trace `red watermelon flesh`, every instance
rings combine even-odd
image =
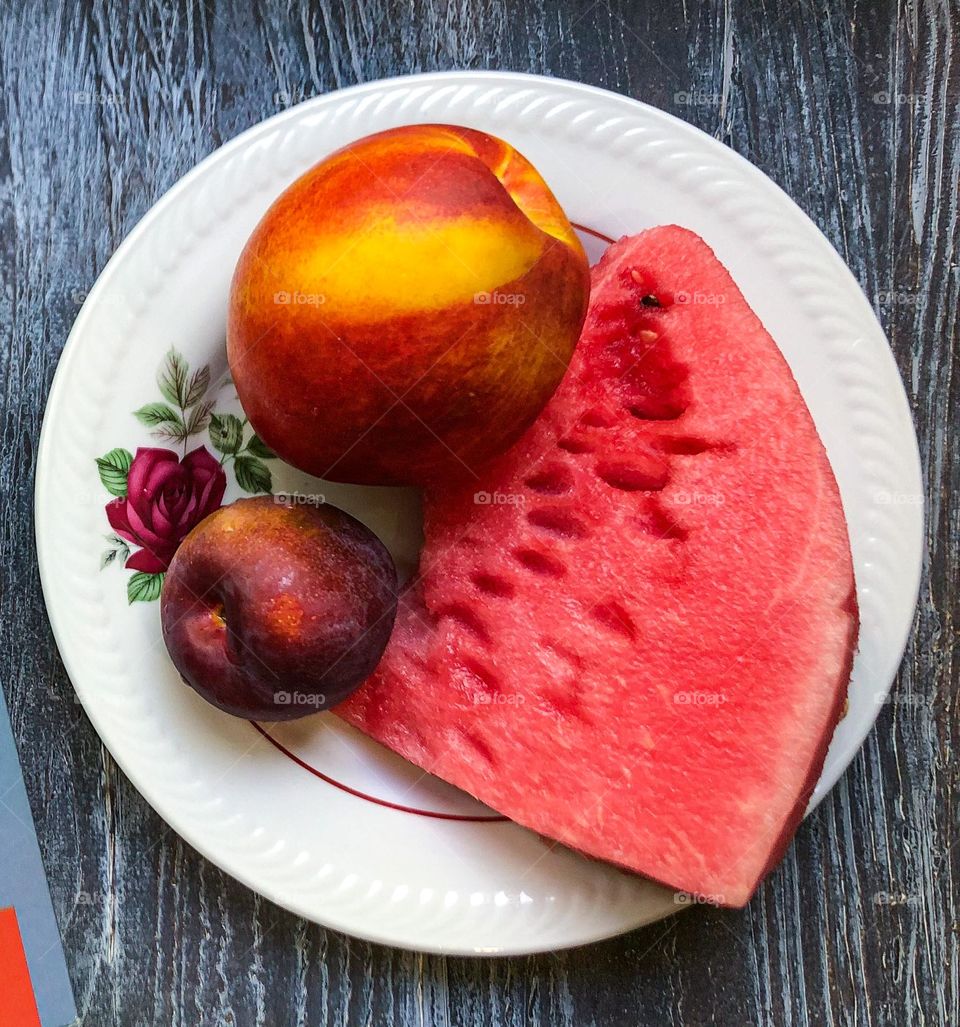
[[[586,853],[726,905],[742,905],[782,854],[804,812],[843,705],[858,628],[852,561],[838,487],[807,408],[779,350],[709,247],[695,234],[671,225],[614,243],[594,269],[590,310],[578,349],[559,390],[531,430],[472,485],[437,489],[425,499],[425,537],[418,582],[406,592],[391,641],[377,673],[337,712],[374,738],[519,823]]]

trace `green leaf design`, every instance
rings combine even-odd
[[[188,362],[175,348],[171,348],[166,355],[157,375],[157,383],[164,398],[184,412],[200,402],[204,397],[210,385],[210,371],[207,365],[202,366],[191,375]],[[168,421],[170,417],[165,412],[175,413],[163,404],[151,404],[136,413],[140,419],[151,426]],[[186,435],[179,433],[181,439],[192,433],[188,429]],[[207,414],[213,405],[209,403]],[[173,430],[172,435],[176,436],[177,432]]]
[[[150,427],[164,426],[169,431],[171,426],[181,431],[185,430],[182,417],[167,404],[158,402],[148,404],[133,412],[134,416],[143,424]]]
[[[163,397],[180,407],[187,406],[186,399],[190,388],[188,384],[189,364],[176,349],[171,347],[165,357],[157,376],[157,382]]]
[[[105,536],[105,537],[111,549],[122,562],[126,561],[130,554],[130,546],[126,541],[113,532]]]
[[[239,450],[242,442],[243,426],[241,420],[233,414],[213,414],[210,423],[210,436],[212,445],[218,452],[229,455],[235,455]]]
[[[254,457],[246,455],[241,455],[235,458],[234,466],[237,482],[242,489],[249,493],[268,492],[272,491],[272,478],[270,470],[262,461]]]
[[[203,431],[207,426],[210,421],[211,413],[214,403],[211,401],[207,401],[194,407],[190,415],[184,431],[184,437],[190,437]]]
[[[173,443],[178,443],[182,442],[188,437],[185,426],[182,424],[164,426],[152,432],[151,435],[158,440]]]
[[[136,572],[129,578],[127,586],[128,603],[155,601],[160,596],[164,579],[164,573],[154,573]]]
[[[208,366],[205,365],[192,374],[186,390],[185,400],[182,405],[184,407],[189,407],[200,401],[204,396],[209,386],[210,380],[210,371]]]
[[[114,549],[109,549],[102,552],[100,563],[100,570],[102,570],[116,559],[118,555],[118,551]]]
[[[110,494],[117,497],[124,497],[127,493],[127,476],[134,457],[128,450],[121,448],[115,448],[96,460],[101,482]]]
[[[253,456],[265,459],[277,459],[276,453],[269,448],[257,434],[253,434],[244,450]]]

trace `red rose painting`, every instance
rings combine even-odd
[[[107,520],[119,536],[141,548],[131,554],[125,562],[125,567],[149,573],[165,572],[180,542],[195,525],[221,505],[226,485],[226,476],[220,462],[202,445],[180,460],[174,452],[158,448],[139,448],[129,468],[126,497],[115,499],[106,506]]]
[[[158,371],[156,381],[163,399],[141,406],[133,415],[158,440],[174,444],[177,448],[142,446],[134,454],[124,448],[115,448],[95,460],[102,485],[114,497],[104,508],[112,533],[106,537],[110,547],[101,555],[101,569],[115,563],[135,572],[126,583],[129,602],[156,600],[160,595],[164,575],[178,546],[193,527],[221,506],[228,483],[227,469],[231,468],[239,489],[252,494],[272,491],[272,473],[265,461],[276,458],[255,433],[248,433],[248,421],[234,413],[214,413],[209,367],[203,366],[193,372],[180,352],[170,349]],[[187,451],[191,439],[206,436],[214,453],[203,444]]]

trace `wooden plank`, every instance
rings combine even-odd
[[[149,2],[127,7],[98,0],[87,4],[9,5],[0,10],[0,327],[0,548],[0,594],[0,665],[84,1024],[435,1024],[481,1027],[666,1024],[925,1025],[960,1023],[957,879],[960,870],[957,658],[960,376],[957,371],[957,317],[960,295],[957,219],[960,178],[959,9],[951,0],[834,3],[827,0],[577,3],[572,0],[389,0],[301,5]],[[785,863],[743,913],[701,908],[628,936],[569,953],[487,962],[416,955],[369,945],[302,923],[221,874],[166,828],[117,770],[74,700],[45,619],[32,543],[30,485],[43,404],[60,350],[84,295],[122,238],[168,187],[215,147],[293,100],[379,76],[447,67],[501,67],[574,78],[643,98],[701,127],[756,163],[796,199],[840,251],[877,307],[907,386],[919,432],[929,497],[927,563],[913,640],[895,692],[866,746],[836,790],[802,829]]]

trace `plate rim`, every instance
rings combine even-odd
[[[441,87],[467,82],[498,84],[510,88],[536,87],[616,102],[641,113],[676,134],[690,133],[725,161],[735,161],[742,173],[767,190],[774,190],[780,203],[787,203],[817,237],[825,258],[828,252],[835,272],[855,284],[863,302],[860,315],[867,313],[885,340],[886,335],[858,280],[820,228],[780,186],[747,159],[707,133],[676,116],[634,98],[599,87],[565,79],[522,72],[450,70],[377,79],[324,93],[278,112],[254,124],[207,155],[162,194],[131,229],[99,273],[71,327],[57,364],[47,396],[34,466],[34,528],[41,587],[48,621],[68,676],[91,723],[113,759],[147,803],[190,845],[215,865],[256,892],[312,922],[380,944],[442,954],[477,955],[518,955],[583,945],[622,933],[621,929],[585,932],[563,945],[515,944],[487,954],[460,945],[432,944],[398,938],[394,932],[359,929],[339,915],[338,909],[324,909],[320,915],[284,899],[249,875],[234,851],[216,853],[185,821],[177,803],[162,793],[148,796],[149,783],[117,756],[106,740],[102,718],[85,701],[75,683],[81,655],[66,647],[64,622],[57,623],[55,578],[50,565],[52,554],[48,544],[51,476],[44,470],[50,467],[54,412],[66,395],[67,381],[80,352],[81,339],[93,309],[128,256],[151,227],[207,170],[286,123],[333,101],[414,85]],[[911,427],[910,471],[921,499],[909,550],[914,554],[907,590],[915,614],[902,627],[896,640],[900,663],[912,633],[923,567],[923,532],[925,499],[919,445],[904,383],[888,340],[883,358],[899,385],[896,400]],[[873,693],[873,714],[845,745],[830,780],[821,778],[807,814],[825,797],[853,760],[873,726],[897,675]]]

